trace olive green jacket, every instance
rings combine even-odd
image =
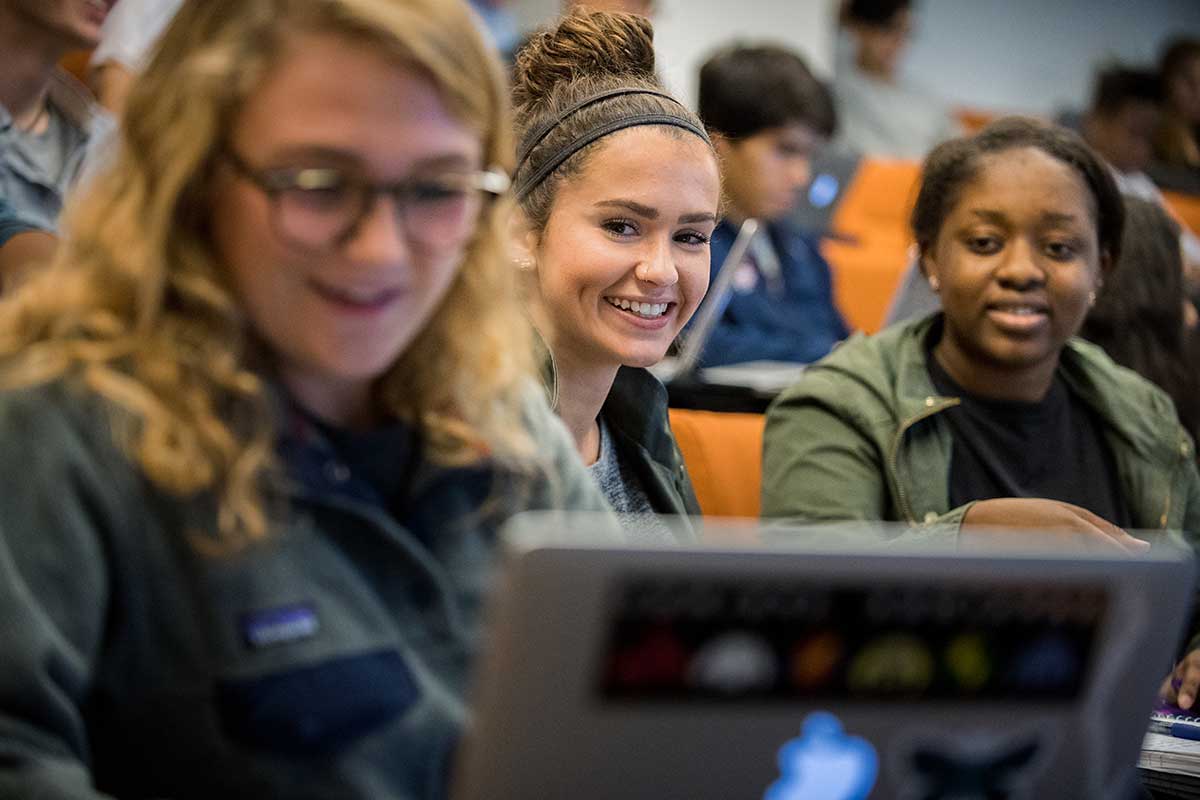
[[[495,572],[498,527],[515,513],[533,508],[604,512],[605,501],[585,472],[564,428],[536,390],[529,391],[524,420],[542,455],[534,471],[511,470],[494,463],[447,467],[393,438],[381,439],[406,471],[404,510],[364,493],[330,441],[301,415],[280,415],[278,429],[279,479],[264,482],[276,500],[271,536],[239,550],[212,554],[191,544],[218,526],[212,493],[179,499],[153,486],[115,444],[111,409],[87,393],[54,384],[0,395],[0,617],[0,798],[215,800],[219,798],[337,798],[341,800],[441,800],[466,715],[465,694],[483,630],[483,603]]]
[[[926,339],[942,321],[937,314],[893,327],[871,337],[856,336],[807,370],[799,383],[782,394],[768,410],[764,440],[763,515],[807,521],[876,520],[908,522],[907,539],[951,540],[971,504],[951,508],[948,501],[952,436],[943,412],[959,403],[959,398],[937,395],[926,369]],[[1169,396],[1135,373],[1113,363],[1098,347],[1073,338],[1062,351],[1059,370],[1070,390],[1097,413],[1113,456],[1134,528],[1182,530],[1191,542],[1200,530],[1200,479],[1193,456],[1193,443],[1178,421]]]

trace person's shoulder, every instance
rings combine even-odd
[[[1121,396],[1140,401],[1150,400],[1157,397],[1168,397],[1164,391],[1132,369],[1123,366],[1114,361],[1101,346],[1077,336],[1069,340],[1066,347],[1071,363],[1078,369],[1089,375],[1093,381],[1109,387]]]
[[[78,382],[68,379],[60,379],[30,387],[0,391],[0,440],[5,444],[0,450],[0,484],[18,480],[38,491],[51,491],[68,486],[90,486],[105,497],[115,498],[138,492],[142,481],[141,471],[118,443],[127,431],[121,425],[125,418],[107,402]]]
[[[18,442],[27,442],[41,452],[66,446],[92,448],[112,440],[112,417],[105,403],[75,380],[64,378],[35,385],[0,391],[0,440],[5,442],[4,452],[12,454],[19,451]]]
[[[1174,430],[1181,427],[1174,404],[1167,392],[1138,373],[1113,361],[1100,346],[1075,336],[1069,340],[1066,351],[1069,355],[1065,367],[1079,381],[1084,381],[1089,388],[1103,398],[1104,404],[1112,409],[1115,416],[1132,428],[1144,428],[1147,434],[1160,435],[1167,429]]]
[[[48,99],[79,135],[89,139],[106,134],[115,124],[110,114],[100,106],[89,89],[73,76],[60,67],[53,71],[48,90]]]

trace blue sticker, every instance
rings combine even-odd
[[[244,613],[240,619],[240,626],[243,639],[248,646],[255,649],[294,642],[315,636],[319,629],[319,621],[313,606],[306,604],[299,604]]]
[[[878,757],[873,746],[865,739],[845,734],[841,722],[828,712],[813,712],[804,721],[801,736],[786,743],[779,752],[780,778],[768,788],[763,800],[864,800],[874,786],[878,773]]]
[[[811,206],[821,210],[831,204],[836,197],[840,187],[837,178],[827,173],[820,173],[811,183],[808,194],[808,199]]]

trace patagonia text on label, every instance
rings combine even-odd
[[[311,605],[302,604],[250,612],[242,615],[240,622],[241,631],[246,644],[254,649],[293,642],[314,636],[319,631],[319,622],[315,611]]]

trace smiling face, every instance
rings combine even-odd
[[[721,155],[725,189],[732,215],[743,219],[751,217],[767,220],[779,219],[794,207],[798,192],[807,185],[811,177],[811,156],[821,138],[808,124],[794,122],[782,126],[770,128],[737,140],[717,139],[717,145]]]
[[[710,148],[696,136],[643,125],[611,135],[589,159],[581,172],[562,181],[544,231],[533,239],[541,311],[552,329],[546,332],[556,353],[591,366],[648,366],[658,362],[704,296],[709,278],[709,239],[716,223],[720,185],[716,160]]]
[[[434,248],[406,236],[393,197],[380,197],[345,242],[317,251],[280,238],[268,194],[228,164],[218,171],[211,200],[213,233],[218,259],[228,267],[233,288],[253,327],[275,353],[283,380],[304,406],[318,413],[336,403],[333,398],[361,397],[404,351],[429,320],[455,278],[466,241]],[[370,49],[332,36],[299,36],[239,111],[228,137],[230,150],[255,170],[333,168],[352,177],[378,183],[426,179],[478,169],[482,158],[480,137],[452,115],[430,79]]]
[[[1012,386],[1025,380],[1048,386],[1064,343],[1080,328],[1106,259],[1099,251],[1095,203],[1079,172],[1039,149],[1025,147],[982,156],[974,179],[962,187],[960,196],[942,224],[932,248],[922,255],[925,272],[938,284],[945,317],[944,333],[936,351],[940,362],[964,388],[984,396],[1005,397]]]
[[[8,11],[28,27],[53,38],[66,48],[93,48],[100,42],[101,28],[109,12],[117,0],[7,0]]]

